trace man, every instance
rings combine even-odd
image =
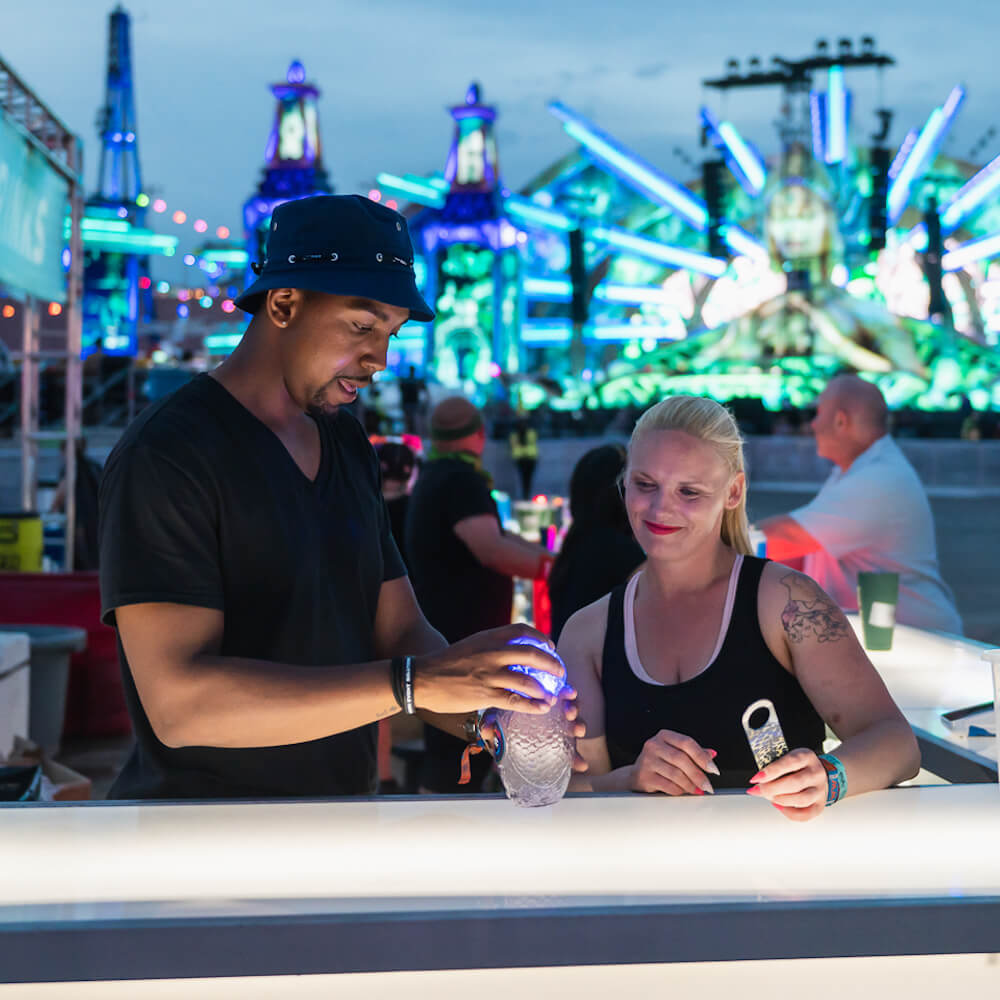
[[[899,573],[898,622],[915,626],[961,634],[962,625],[950,591],[941,578],[938,567],[933,519],[928,500],[917,474],[888,433],[888,409],[878,387],[852,374],[834,377],[820,396],[812,425],[818,454],[837,465],[813,501],[787,515],[769,518],[759,525],[767,537],[767,554],[780,562],[804,557],[803,569],[846,610],[857,610],[857,574],[862,571]]]
[[[530,500],[532,496],[531,489],[539,452],[537,431],[531,425],[526,415],[522,413],[518,417],[509,436],[511,455],[520,477],[522,499]]]
[[[491,481],[480,465],[487,435],[481,414],[467,399],[452,396],[438,404],[431,414],[431,450],[411,496],[407,519],[406,546],[415,592],[427,619],[451,643],[481,631],[510,623],[512,611],[513,577],[538,578],[545,576],[553,556],[546,549],[504,533],[491,489]],[[462,742],[435,728],[425,727],[425,756],[421,783],[433,792],[478,791],[489,768],[489,760],[483,756],[473,761],[473,779],[466,787],[458,784]]]
[[[507,646],[510,637],[532,631],[523,626],[471,639],[450,649],[419,611],[391,534],[380,491],[377,459],[356,419],[340,412],[385,364],[389,340],[409,318],[427,321],[434,317],[415,286],[409,233],[403,216],[358,196],[324,196],[282,204],[275,210],[260,276],[236,302],[253,317],[241,343],[225,363],[145,411],[128,429],[108,460],[101,490],[101,577],[103,620],[115,626],[136,746],[110,793],[116,798],[206,798],[369,794],[375,787],[375,721],[414,707],[458,732],[467,713],[494,704],[535,712],[548,709],[540,685],[506,668],[527,658],[542,669],[562,673],[548,653]]]

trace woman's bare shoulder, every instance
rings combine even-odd
[[[571,675],[571,679],[578,687],[582,679],[577,670],[586,665],[599,677],[604,644],[610,594],[605,596],[577,611],[568,619],[560,635],[557,650],[566,663]]]
[[[607,594],[597,600],[575,612],[567,621],[563,631],[563,635],[570,631],[574,634],[588,634],[598,627],[603,635],[606,624],[610,599],[611,594]]]

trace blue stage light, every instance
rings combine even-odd
[[[726,262],[685,248],[667,245],[620,229],[609,227],[596,227],[588,233],[595,241],[602,241],[620,250],[678,268],[687,268],[712,277],[719,277],[724,274],[727,266]]]
[[[563,122],[564,130],[586,150],[591,157],[628,184],[658,203],[669,207],[689,224],[700,231],[704,231],[708,224],[708,214],[704,203],[684,187],[662,173],[560,102],[552,102],[548,109]]]
[[[933,110],[891,184],[887,199],[889,225],[895,225],[903,213],[908,203],[913,184],[920,179],[930,166],[954,119],[965,95],[964,87],[956,86],[951,92],[944,105]]]
[[[844,81],[843,67],[835,66],[830,68],[828,75],[827,114],[828,127],[825,160],[828,164],[839,164],[845,159],[847,152],[848,114],[848,97]]]
[[[966,243],[942,255],[942,266],[944,270],[951,271],[959,270],[969,264],[994,257],[1000,256],[1000,233],[995,233],[986,237]]]

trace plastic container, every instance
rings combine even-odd
[[[518,806],[534,807],[551,805],[563,798],[571,776],[574,745],[570,724],[566,719],[561,704],[557,702],[547,714],[530,714],[505,710],[498,713],[498,721],[503,734],[504,749],[496,764],[508,798]],[[558,694],[564,683],[553,675],[523,667],[511,667],[533,676],[550,694]],[[519,643],[546,648],[542,644],[529,639],[521,639]]]
[[[57,754],[60,745],[66,706],[66,698],[70,655],[85,648],[87,641],[86,632],[81,628],[54,625],[2,624],[0,631],[28,634],[30,644],[30,684],[28,736],[50,755]]]
[[[43,532],[41,516],[34,512],[14,512],[12,513],[0,513],[0,570],[18,572],[41,572],[43,565]]]

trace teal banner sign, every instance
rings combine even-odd
[[[66,302],[66,280],[62,262],[62,251],[64,247],[64,220],[68,209],[69,185],[66,179],[48,163],[45,157],[15,125],[0,114],[0,282],[12,291],[51,301]]]

